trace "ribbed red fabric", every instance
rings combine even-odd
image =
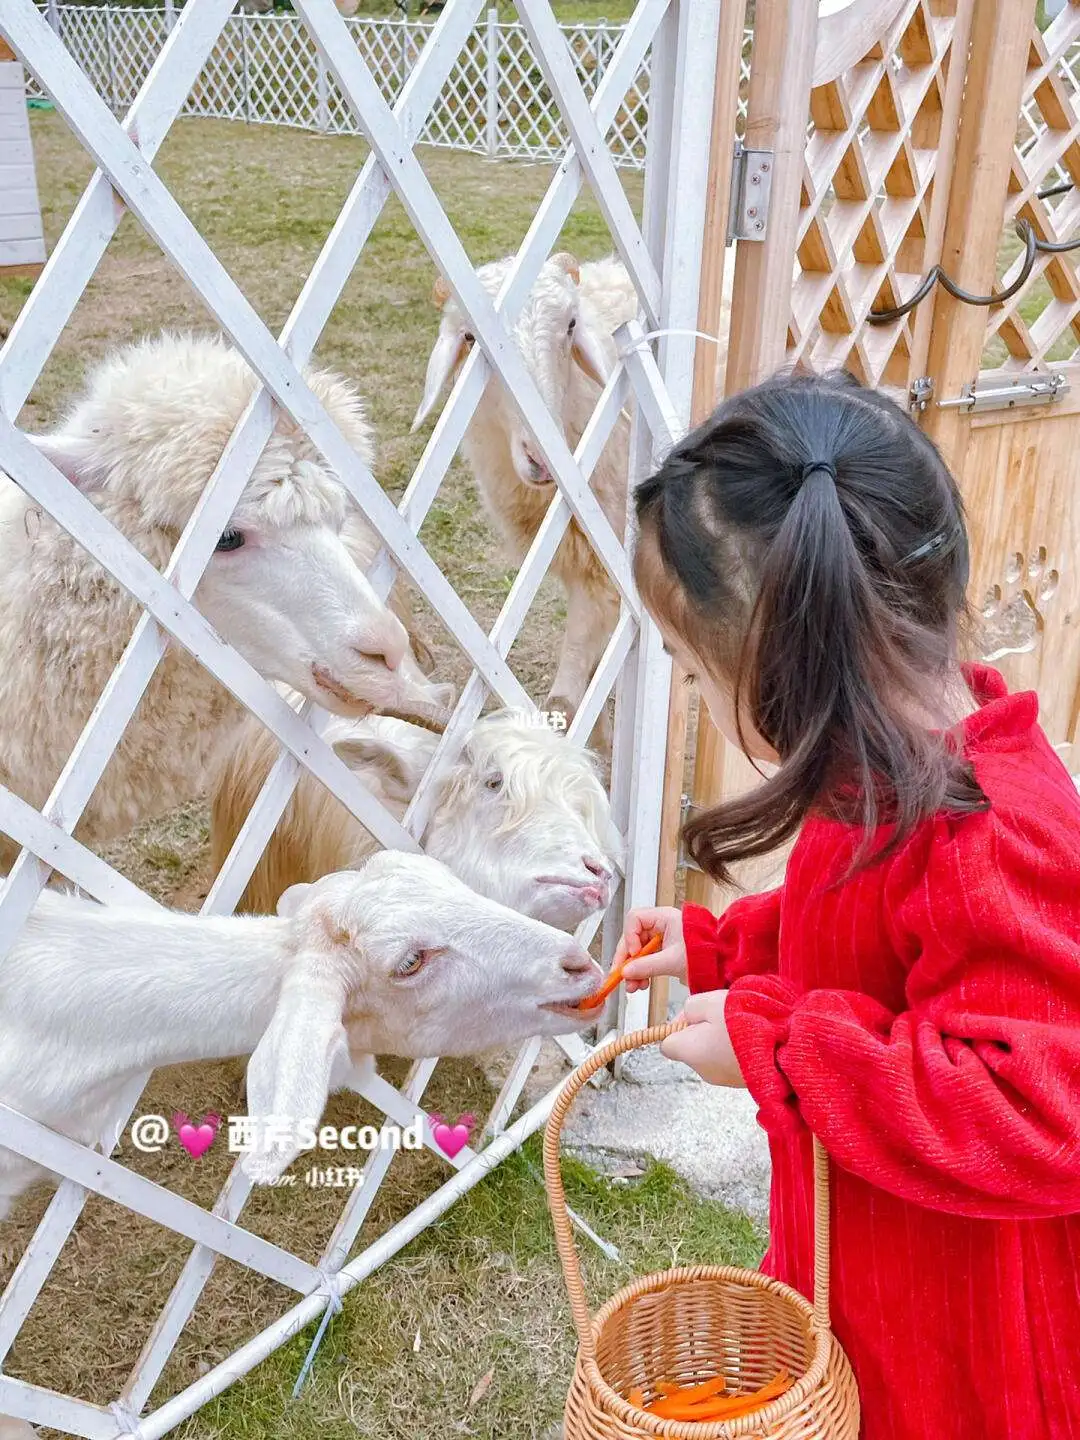
[[[980,709],[960,726],[965,750],[992,805],[988,813],[928,820],[893,856],[838,885],[859,838],[851,826],[817,819],[805,823],[779,890],[738,900],[718,919],[696,905],[683,910],[691,990],[730,988],[726,1016],[734,1049],[770,1140],[773,1165],[770,1247],[762,1268],[808,1295],[812,1292],[812,1133],[820,1137],[834,1162],[832,1295],[835,1329],[859,1379],[865,1440],[1080,1440],[1080,796],[1037,722],[1037,698],[1031,692],[1009,695],[999,673],[981,665],[966,672]]]

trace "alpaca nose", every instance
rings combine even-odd
[[[563,971],[569,975],[578,976],[586,973],[594,967],[594,961],[582,950],[575,948],[564,955],[561,964]]]
[[[603,881],[611,880],[612,872],[604,861],[591,856],[582,856],[582,863],[588,872]]]

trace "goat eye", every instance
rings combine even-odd
[[[225,552],[234,551],[242,548],[245,542],[245,537],[240,531],[230,528],[223,532],[215,548],[219,552]]]
[[[420,948],[409,953],[395,968],[394,973],[397,978],[408,978],[419,973],[424,966],[438,951]]]
[[[463,340],[466,345],[472,345],[475,341],[475,337],[471,332],[466,332],[463,336]]]
[[[497,791],[501,789],[503,784],[503,775],[499,772],[494,772],[487,776],[484,783],[486,788],[491,791]]]
[[[576,318],[571,318],[568,325],[568,334],[573,334],[576,327],[577,322]]]

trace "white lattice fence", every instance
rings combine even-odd
[[[637,477],[684,424],[689,411],[703,230],[718,11],[714,0],[643,0],[586,87],[580,80],[580,59],[543,0],[519,0],[524,33],[571,141],[494,304],[479,282],[413,151],[474,36],[483,0],[450,0],[401,84],[393,77],[393,52],[366,54],[330,0],[299,0],[288,33],[305,75],[322,55],[329,87],[315,102],[333,116],[339,96],[372,148],[280,336],[273,337],[152,168],[154,155],[193,91],[198,105],[237,104],[232,79],[238,71],[262,78],[243,94],[254,118],[281,119],[298,92],[259,44],[266,22],[230,19],[232,0],[190,0],[120,124],[97,93],[100,72],[88,77],[29,0],[3,0],[0,29],[99,167],[0,353],[0,445],[11,477],[140,602],[144,615],[41,812],[0,787],[0,827],[26,846],[0,891],[0,966],[54,867],[104,903],[153,904],[71,836],[169,642],[185,647],[278,737],[281,753],[203,907],[206,914],[230,912],[306,768],[386,843],[415,849],[427,825],[438,782],[488,700],[532,706],[506,658],[572,517],[586,534],[622,598],[619,622],[571,726],[573,737],[587,736],[614,688],[617,699],[611,801],[627,845],[627,867],[604,937],[610,955],[622,908],[655,896],[670,673],[658,634],[641,613],[625,550],[588,486],[588,477],[625,406],[632,406],[631,477]],[[399,570],[419,589],[473,666],[448,728],[401,824],[382,808],[320,738],[322,716],[309,708],[299,715],[209,627],[190,601],[281,409],[305,431],[383,539],[369,578],[383,599]],[[255,1237],[239,1223],[250,1187],[235,1169],[211,1213],[108,1158],[142,1091],[146,1076],[131,1085],[95,1153],[0,1104],[0,1143],[64,1177],[0,1304],[0,1370],[92,1191],[193,1241],[189,1258],[118,1398],[108,1408],[0,1373],[0,1411],[99,1440],[130,1433],[154,1440],[232,1383],[390,1257],[542,1124],[555,1092],[512,1121],[539,1046],[524,1047],[488,1117],[484,1147],[449,1159],[446,1183],[378,1240],[347,1260],[394,1155],[375,1152],[316,1265]],[[159,574],[13,424],[115,232],[125,205],[158,243],[261,379],[167,567]],[[466,315],[476,339],[399,507],[394,506],[300,376],[391,192],[396,194]],[[512,391],[559,490],[490,632],[484,632],[417,537],[491,373]],[[620,332],[621,356],[574,454],[506,334],[585,182],[591,187],[639,294],[641,319]],[[285,1284],[301,1297],[286,1314],[197,1382],[146,1415],[148,1401],[220,1254]],[[652,73],[644,214],[638,224],[604,141],[650,55]],[[413,1117],[437,1061],[415,1063],[400,1091],[375,1074],[356,1091],[391,1120]],[[114,33],[110,86],[134,83],[116,67],[142,65],[146,51]],[[646,999],[623,999],[624,1023],[642,1023]],[[640,327],[667,329],[654,357]],[[587,1048],[573,1036],[561,1042],[574,1059]],[[68,13],[61,26],[92,23]]]
[[[524,25],[500,23],[494,11],[471,31],[423,128],[422,143],[518,159],[553,160],[563,156],[569,134]],[[338,85],[321,62],[302,25],[291,15],[235,15],[226,23],[181,113],[286,125],[338,134],[358,134],[358,125]],[[168,35],[168,18],[164,10],[64,5],[55,8],[59,36],[111,109],[120,114],[131,102]],[[386,100],[394,101],[415,65],[433,27],[421,22],[355,19],[344,23]],[[649,93],[649,60],[646,56],[614,115],[606,139],[616,165],[639,169],[644,166]],[[624,27],[601,24],[562,26],[583,92],[590,98],[616,52]],[[743,72],[749,72],[749,32]]]

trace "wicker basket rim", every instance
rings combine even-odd
[[[821,1384],[827,1371],[833,1341],[831,1331],[816,1324],[813,1305],[799,1292],[780,1281],[743,1267],[699,1265],[654,1272],[630,1282],[608,1299],[593,1318],[593,1354],[581,1357],[590,1390],[601,1406],[627,1422],[657,1436],[678,1436],[680,1440],[730,1440],[760,1431],[761,1427],[776,1423],[800,1406]],[[699,1279],[714,1279],[769,1291],[792,1306],[806,1318],[814,1348],[807,1370],[783,1395],[749,1415],[728,1421],[696,1422],[662,1420],[632,1405],[604,1379],[594,1355],[602,1330],[616,1312],[641,1295]]]

